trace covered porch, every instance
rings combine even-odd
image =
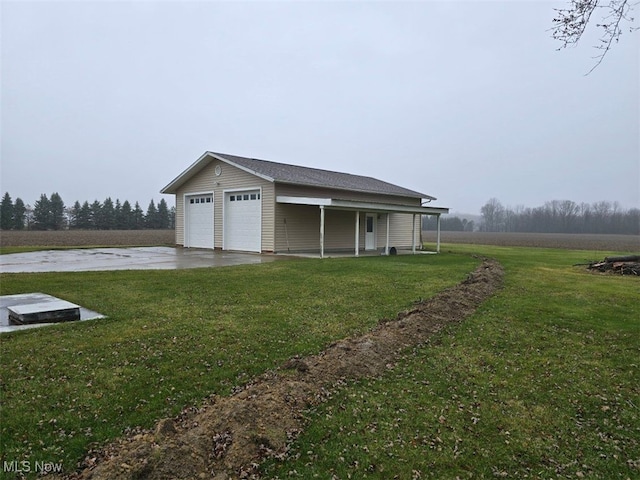
[[[392,229],[391,220],[391,214],[411,215],[412,219],[411,245],[410,249],[413,254],[418,253],[417,237],[419,237],[421,221],[416,228],[416,218],[421,219],[422,215],[433,215],[437,217],[437,230],[436,253],[440,252],[440,215],[449,213],[447,208],[400,204],[347,200],[328,198],[285,196],[276,196],[276,202],[280,204],[314,206],[319,208],[320,216],[318,228],[320,255],[321,259],[325,257],[325,227],[327,211],[331,210],[353,212],[354,231],[352,255],[359,256],[363,247],[369,249],[370,245],[361,245],[361,213],[365,214],[364,230],[364,241],[369,242],[367,234],[374,233],[375,225],[374,221],[381,219],[386,223],[383,254],[389,255],[393,246],[389,243]],[[374,249],[378,247],[374,244]]]

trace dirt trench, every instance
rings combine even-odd
[[[290,359],[277,370],[266,373],[230,397],[213,396],[203,408],[187,410],[177,418],[161,420],[153,431],[142,432],[115,442],[98,451],[91,452],[84,460],[80,471],[67,475],[66,479],[204,479],[225,480],[239,478],[254,478],[258,463],[270,456],[284,456],[288,443],[304,428],[304,413],[307,408],[326,399],[331,389],[341,382],[380,375],[392,365],[406,348],[420,344],[448,324],[459,322],[468,316],[502,284],[503,270],[500,263],[486,260],[462,282],[417,305],[413,309],[399,314],[395,320],[382,322],[367,334],[338,341],[317,355]]]

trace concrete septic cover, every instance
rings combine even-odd
[[[0,296],[0,333],[44,326],[66,321],[80,321],[103,318],[103,315],[80,306],[43,293],[20,294]]]

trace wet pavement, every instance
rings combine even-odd
[[[135,247],[131,248],[108,248],[61,250],[53,250],[0,255],[0,273],[71,272],[115,270],[185,269],[192,268],[229,266],[247,264],[256,264],[288,258],[283,256],[181,248],[163,247]]]

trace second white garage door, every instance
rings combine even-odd
[[[225,199],[224,224],[224,249],[229,250],[261,252],[261,194],[260,190],[248,190],[244,191],[225,192]]]

